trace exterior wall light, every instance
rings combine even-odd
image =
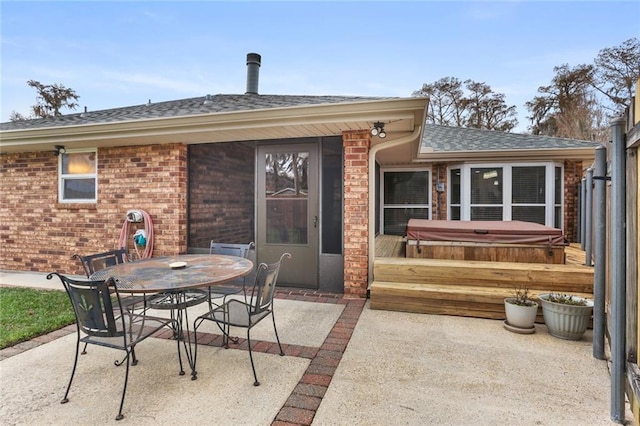
[[[382,139],[386,137],[386,133],[384,130],[384,123],[380,122],[375,122],[373,127],[369,133],[373,136],[377,136]]]
[[[65,154],[66,152],[66,150],[64,146],[60,145],[55,145],[54,147],[55,151],[54,152],[56,156],[59,156],[61,154]]]

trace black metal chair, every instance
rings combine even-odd
[[[128,261],[127,252],[125,248],[116,249],[108,251],[84,256],[77,254],[75,254],[71,257],[79,260],[84,271],[87,277],[89,277],[97,271],[114,265],[124,263]]]
[[[277,330],[274,313],[273,304],[277,280],[282,260],[292,256],[288,253],[284,253],[277,262],[270,264],[261,263],[257,268],[255,280],[251,294],[245,293],[243,300],[231,298],[219,306],[215,307],[205,314],[198,317],[194,322],[195,346],[194,367],[197,359],[197,330],[204,320],[215,322],[223,333],[223,346],[228,349],[230,327],[238,327],[247,329],[247,340],[249,353],[254,379],[254,386],[259,386],[260,384],[257,378],[251,347],[250,333],[252,328],[266,317],[271,316],[275,334],[281,356],[285,355],[280,342]]]
[[[55,274],[62,282],[72,304],[76,318],[77,336],[75,356],[72,372],[62,403],[68,403],[68,396],[77,366],[80,342],[126,351],[123,360],[115,360],[114,365],[119,366],[126,362],[126,369],[123,389],[118,414],[115,420],[120,420],[124,417],[122,412],[127,386],[130,365],[136,365],[138,361],[135,354],[135,346],[148,337],[166,326],[175,327],[175,321],[167,318],[155,317],[129,311],[122,307],[120,295],[112,277],[106,281],[92,281],[76,280],[57,273],[48,274],[46,279],[52,279]],[[180,366],[182,371],[182,361],[178,350]],[[115,294],[115,300],[111,299]]]
[[[124,263],[129,261],[126,248],[122,248],[84,256],[75,253],[71,258],[79,260],[87,278],[90,278],[95,272],[111,266]],[[122,307],[131,310],[138,308],[144,308],[145,304],[145,296],[135,296],[131,294],[121,295]],[[86,354],[86,343],[81,354]]]
[[[245,291],[246,276],[226,285],[222,285],[209,287],[209,301],[210,309],[212,309],[214,305],[219,306],[221,303],[214,303],[212,299],[217,299],[222,298],[222,303],[226,301],[227,296],[236,294]],[[210,247],[210,254],[228,255],[248,258],[250,251],[254,246],[253,242],[246,244],[219,243],[211,240]]]

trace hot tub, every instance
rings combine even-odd
[[[407,234],[406,257],[416,257],[440,259],[473,260],[536,263],[565,263],[564,248],[567,244],[561,230],[535,223],[519,221],[461,221],[410,219],[407,226]]]

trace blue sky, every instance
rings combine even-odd
[[[520,123],[515,131],[527,131],[525,103],[536,95],[538,86],[550,84],[554,65],[591,63],[601,49],[617,46],[631,37],[640,37],[640,2],[634,1],[421,1],[399,2],[367,1],[287,1],[283,2],[213,1],[44,1],[0,1],[1,24],[1,121],[7,121],[12,110],[27,115],[36,101],[36,91],[25,83],[32,78],[46,84],[58,83],[75,90],[80,95],[78,112],[85,108],[96,110],[221,93],[245,93],[246,84],[246,53],[253,52],[261,54],[259,92],[263,94],[391,96],[409,97],[425,83],[432,83],[446,76],[487,83],[496,92],[505,93],[507,104],[517,106]]]

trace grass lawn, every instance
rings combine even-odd
[[[74,313],[66,292],[55,290],[41,290],[18,287],[0,287],[0,349],[5,348],[50,332],[75,322]]]

